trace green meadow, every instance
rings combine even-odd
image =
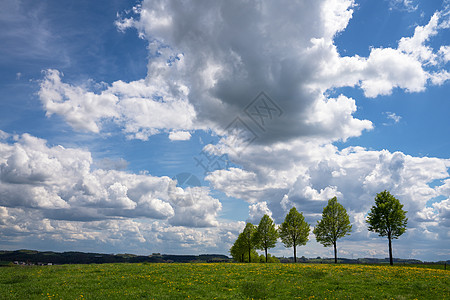
[[[228,263],[220,264],[142,264],[101,264],[79,265],[29,266],[0,267],[0,299],[192,299],[348,299],[450,299],[450,274],[448,270],[433,268],[406,266],[308,264],[235,264]]]

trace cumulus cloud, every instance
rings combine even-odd
[[[439,20],[441,17],[441,13],[436,12],[431,18],[428,24],[424,26],[416,26],[413,37],[404,37],[400,39],[398,49],[403,52],[411,55],[415,58],[422,62],[432,64],[436,64],[436,55],[431,47],[424,44],[430,39],[430,38],[438,33]]]
[[[428,44],[432,37],[436,35],[439,31],[448,28],[448,12],[444,10],[435,13],[426,25],[416,27],[413,37],[404,37],[399,40],[397,48],[372,48],[368,58],[358,56],[346,57],[340,57],[332,41],[327,41],[323,39],[316,39],[309,55],[317,59],[316,53],[320,53],[319,59],[324,58],[323,64],[327,68],[318,69],[318,73],[321,80],[318,84],[323,90],[331,87],[354,86],[360,86],[364,91],[366,97],[374,97],[391,94],[394,88],[400,88],[410,92],[419,92],[424,90],[429,83],[439,85],[448,80],[448,73],[443,67],[442,62],[446,62],[446,46],[442,46],[437,52]]]
[[[44,217],[41,210],[33,210],[0,206],[0,231],[2,235],[2,241],[13,247],[48,248],[49,242],[54,249],[73,249],[83,251],[114,252],[128,252],[133,248],[133,253],[147,255],[152,252],[183,254],[216,253],[222,249],[228,249],[244,226],[244,222],[221,223],[219,227],[213,227],[197,228],[181,226],[172,226],[163,220],[148,220],[124,218],[114,219],[85,221],[52,219]]]
[[[270,217],[272,216],[272,212],[268,209],[267,202],[263,201],[265,202],[261,202],[253,204],[249,206],[249,218],[247,221],[252,223],[255,224],[259,224],[260,221],[262,217],[266,214]]]
[[[115,105],[118,101],[117,97],[111,94],[103,93],[99,95],[94,93],[85,91],[82,87],[76,87],[66,84],[61,81],[62,74],[56,70],[46,70],[45,77],[41,84],[39,95],[43,103],[47,116],[54,114],[58,114],[64,116],[67,122],[73,127],[79,130],[97,132],[101,131],[99,123],[101,119],[119,117],[115,109]]]
[[[371,129],[371,122],[352,118],[356,108],[352,99],[343,97],[328,100],[323,96],[324,90],[313,90],[311,81],[321,66],[322,61],[311,59],[312,41],[318,37],[330,42],[336,34],[344,29],[352,15],[353,0],[336,1],[317,1],[310,3],[287,3],[280,5],[274,2],[260,3],[233,3],[217,2],[206,5],[198,2],[186,3],[144,1],[134,9],[135,16],[122,18],[117,23],[119,30],[135,27],[141,36],[149,42],[150,55],[147,79],[128,83],[117,81],[99,94],[61,82],[59,71],[49,70],[41,86],[40,96],[49,115],[53,113],[63,115],[67,122],[76,129],[97,132],[102,129],[102,120],[112,120],[122,126],[125,133],[131,138],[145,139],[154,134],[169,131],[171,140],[188,139],[186,130],[210,128],[218,132],[229,124],[259,92],[266,91],[283,110],[283,118],[275,119],[263,129],[268,132],[258,142],[269,142],[275,139],[286,139],[300,135],[325,135],[332,139],[343,139],[361,134],[362,130]],[[342,124],[330,127],[328,119],[323,125],[325,115]],[[242,116],[244,123],[252,123],[251,118],[246,114]],[[107,108],[101,112],[96,109],[97,104]]]
[[[441,46],[439,50],[439,54],[438,54],[441,58],[444,63],[446,63],[450,61],[450,46]]]
[[[222,203],[209,195],[209,188],[200,186],[181,188],[169,177],[156,177],[146,174],[131,174],[120,170],[102,169],[90,169],[93,163],[90,153],[84,150],[48,146],[45,141],[25,134],[11,144],[0,143],[1,199],[0,207],[2,236],[12,244],[23,240],[24,235],[31,241],[50,239],[67,246],[73,243],[89,245],[93,247],[117,249],[149,249],[146,243],[152,240],[152,250],[169,252],[173,249],[181,249],[179,253],[197,253],[203,249],[222,251],[229,248],[243,227],[243,222],[224,222],[217,219]],[[448,240],[449,182],[450,160],[405,155],[401,152],[371,151],[356,146],[340,150],[333,145],[301,140],[290,143],[279,143],[271,147],[250,146],[242,153],[233,157],[242,167],[214,171],[206,177],[215,189],[249,202],[249,221],[257,223],[263,214],[270,214],[279,225],[292,205],[303,213],[310,224],[315,224],[327,200],[334,196],[346,207],[353,225],[353,232],[341,250],[368,256],[366,249],[359,244],[361,239],[368,240],[376,249],[380,240],[368,232],[364,220],[377,192],[388,189],[406,206],[409,222],[407,234],[401,240],[406,242],[424,243],[419,249],[426,249],[426,239]],[[326,255],[327,250],[311,241],[303,254]],[[407,245],[399,246],[397,253],[411,255]],[[290,254],[280,245],[275,251],[280,255]],[[433,187],[428,183],[442,179],[442,184]],[[211,152],[227,149],[210,146]]]
[[[342,95],[336,98],[328,98],[327,93],[330,89],[347,86],[362,88],[367,98],[391,94],[393,89],[398,88],[411,92],[422,92],[428,84],[441,84],[450,78],[439,62],[446,60],[446,47],[436,51],[428,45],[431,38],[446,27],[448,16],[445,12],[436,12],[427,24],[416,28],[413,36],[400,39],[397,48],[372,48],[368,57],[353,56],[345,58],[339,54],[333,40],[337,33],[343,31],[351,20],[355,3],[351,0],[326,0],[295,3],[261,2],[229,3],[221,0],[206,4],[202,2],[149,1],[144,0],[129,13],[124,15],[115,23],[119,30],[137,29],[140,37],[147,40],[149,52],[148,72],[146,79],[130,82],[116,81],[99,93],[94,93],[83,87],[62,83],[60,71],[48,70],[41,85],[40,96],[48,115],[59,114],[75,129],[96,132],[104,131],[104,121],[111,120],[120,126],[128,137],[146,140],[149,136],[160,133],[169,133],[170,140],[188,140],[190,135],[188,130],[211,129],[220,135],[227,135],[224,130],[237,115],[250,128],[260,126],[264,134],[255,139],[255,143],[268,144],[300,137],[315,136],[331,141],[346,140],[372,128],[372,122],[352,117],[356,110],[355,100]],[[261,91],[265,91],[282,112],[282,117],[266,119],[264,126],[255,123],[255,117],[247,112],[253,108],[247,106]],[[261,121],[270,111],[260,105],[257,114]],[[411,1],[401,1],[402,6],[414,8]]]
[[[438,224],[442,225],[445,227],[449,228],[450,226],[450,200],[448,199],[447,199],[440,202],[437,202],[433,204],[433,208],[437,211],[437,215],[438,221],[437,219]],[[447,231],[445,238],[449,238],[449,232]]]
[[[48,116],[55,114],[62,115],[65,119],[74,129],[78,130],[99,133],[105,120],[111,120],[123,126],[123,132],[129,137],[143,140],[147,140],[149,136],[156,134],[167,129],[190,129],[195,115],[193,108],[185,99],[186,87],[175,83],[159,82],[157,77],[151,77],[157,83],[148,83],[144,80],[127,83],[120,81],[115,82],[99,94],[90,91],[84,87],[71,85],[61,81],[62,74],[56,70],[47,70],[39,91],[39,95]],[[158,67],[161,62],[155,62],[155,75],[158,70],[162,73],[157,76],[162,76],[165,66]]]
[[[181,141],[188,140],[191,138],[191,134],[189,132],[185,131],[171,131],[169,135],[169,139],[173,141]]]
[[[186,202],[186,194],[191,191],[176,186],[178,193],[174,195],[169,187],[177,184],[168,177],[157,177],[146,174],[134,174],[112,169],[92,169],[93,161],[90,153],[84,150],[76,149],[67,149],[61,146],[48,147],[46,141],[24,133],[14,144],[0,143],[0,205],[13,208],[20,207],[30,209],[42,209],[44,215],[49,219],[66,220],[101,220],[106,219],[143,217],[153,219],[169,220],[174,223],[185,226],[201,227],[216,226],[217,222],[216,217],[221,205],[219,201],[209,195],[209,190],[204,187],[199,187],[195,197],[196,202]]]
[[[421,63],[412,57],[395,49],[387,48],[383,49],[377,48],[372,50],[367,61],[366,76],[361,82],[361,87],[364,91],[367,97],[375,97],[379,95],[388,95],[392,93],[393,88],[398,87],[404,89],[409,92],[419,92],[424,90],[427,79],[427,74],[423,69]],[[372,74],[376,74],[374,77]]]
[[[203,195],[200,199],[197,198],[195,202],[191,205],[179,206],[175,208],[175,216],[169,219],[169,224],[177,226],[204,227],[218,226],[219,224],[216,219],[217,215],[217,212],[221,210],[222,206],[219,200],[213,198],[207,195]]]
[[[215,171],[206,177],[215,189],[221,190],[229,196],[241,198],[249,202],[250,216],[262,214],[266,206],[277,222],[281,223],[286,213],[294,206],[305,215],[307,221],[313,224],[318,220],[327,200],[335,196],[346,208],[355,224],[354,233],[350,239],[358,240],[368,238],[368,233],[364,217],[374,203],[375,194],[387,189],[403,203],[408,213],[409,223],[408,227],[412,232],[410,238],[414,239],[421,234],[445,235],[444,229],[447,223],[446,209],[447,205],[446,200],[438,200],[429,209],[429,201],[443,196],[448,199],[448,169],[450,161],[445,159],[409,156],[400,152],[378,151],[369,150],[359,147],[351,147],[339,150],[334,146],[327,144],[307,143],[305,140],[287,144],[280,143],[270,147],[249,146],[240,156],[233,156],[233,152],[229,153],[231,159],[235,159],[243,167]],[[443,185],[432,187],[428,183],[442,179],[446,180]],[[425,219],[431,220],[435,223],[421,223]]]

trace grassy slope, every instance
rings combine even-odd
[[[444,270],[398,266],[330,265],[303,264],[122,264],[104,264],[100,265],[72,265],[33,267],[0,267],[0,299],[187,299],[191,298],[202,299],[245,299],[249,298],[308,299],[419,299],[450,299],[450,272]]]

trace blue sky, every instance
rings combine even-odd
[[[143,254],[154,252],[185,254],[226,253],[247,221],[255,223],[267,212],[279,225],[290,208],[295,205],[313,227],[327,199],[335,196],[348,209],[354,232],[338,244],[341,257],[387,257],[386,240],[368,232],[364,219],[378,192],[388,189],[405,205],[409,217],[408,231],[394,243],[394,256],[427,260],[449,259],[450,175],[449,63],[450,57],[450,14],[448,1],[385,0],[381,1],[329,0],[279,4],[273,2],[224,3],[157,1],[9,1],[0,4],[0,167],[1,249],[72,250]],[[307,245],[298,249],[299,256],[332,256],[331,249],[320,246],[312,234]],[[271,253],[288,256],[292,253],[280,243]]]

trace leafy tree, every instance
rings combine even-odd
[[[261,218],[261,219],[259,224],[256,229],[254,236],[254,241],[256,248],[265,251],[265,257],[267,263],[268,255],[267,250],[270,248],[274,248],[276,244],[279,235],[275,227],[273,220],[266,214]]]
[[[251,256],[252,262],[260,262],[259,257],[259,255],[255,249],[252,249],[251,252]],[[243,255],[242,261],[238,261],[241,262],[246,263],[250,262],[249,257],[249,255],[246,250]]]
[[[368,229],[379,234],[381,237],[387,236],[389,243],[389,251],[390,265],[393,265],[392,250],[392,239],[396,239],[406,231],[407,220],[406,215],[406,211],[402,210],[403,206],[395,197],[385,190],[384,192],[378,193],[375,199],[375,204],[369,213],[366,221],[369,225]]]
[[[244,238],[242,233],[241,232],[233,245],[230,249],[230,253],[234,260],[240,262],[244,262],[244,258],[246,251],[245,247],[244,249],[243,240]]]
[[[334,251],[335,263],[337,263],[337,248],[336,244],[338,239],[350,234],[352,227],[350,224],[349,217],[345,208],[341,204],[337,202],[337,198],[333,196],[333,198],[329,200],[327,206],[323,208],[322,219],[318,221],[317,220],[317,224],[313,231],[316,237],[316,240],[322,244],[326,247],[333,245],[334,247]]]
[[[241,232],[233,245],[230,249],[230,253],[234,260],[234,261],[241,262],[250,262],[248,249],[246,248],[244,240],[245,239],[244,234],[245,233]],[[250,257],[251,257],[255,260],[255,258],[259,258],[259,254],[258,254],[254,248],[252,248]],[[259,261],[259,259],[257,260],[256,261]]]
[[[286,216],[284,221],[279,228],[280,237],[285,246],[294,248],[294,261],[297,262],[296,251],[296,245],[305,245],[308,240],[308,236],[310,231],[309,225],[304,219],[303,215],[297,211],[295,207],[293,207]]]
[[[243,248],[247,250],[245,251],[248,251],[249,258],[249,262],[251,262],[251,252],[255,247],[254,240],[254,236],[256,229],[254,225],[248,222],[247,223],[242,233],[243,237],[242,242]]]

